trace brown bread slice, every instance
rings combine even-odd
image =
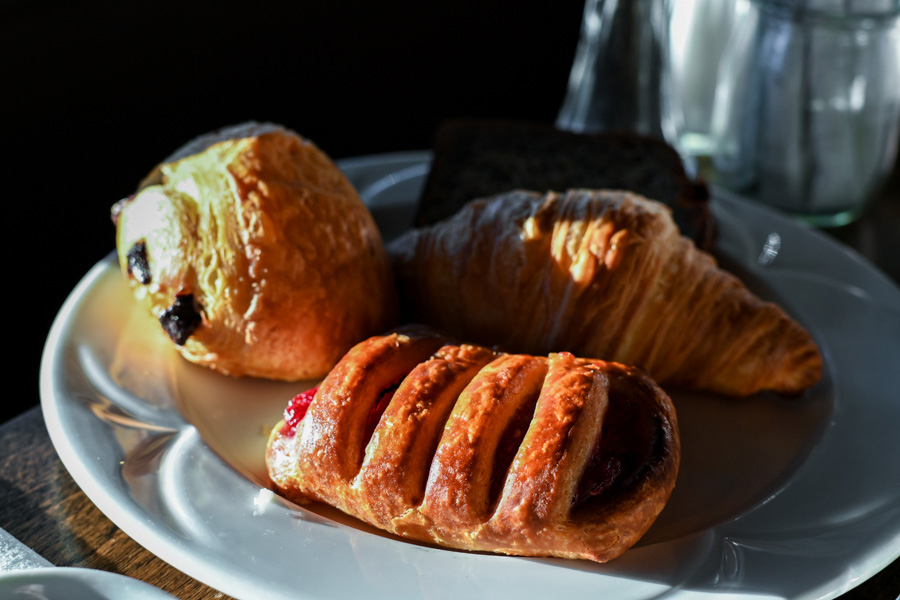
[[[471,200],[519,189],[543,192],[578,188],[627,190],[663,203],[671,208],[674,220],[683,234],[693,240],[700,249],[711,250],[714,239],[714,222],[708,206],[709,192],[705,182],[688,178],[678,153],[664,141],[629,133],[580,134],[559,130],[549,125],[527,122],[469,119],[444,122],[437,132],[432,166],[421,196],[414,223],[418,227],[433,224],[451,216]]]

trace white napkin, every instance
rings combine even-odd
[[[53,565],[10,534],[0,527],[0,572],[10,571],[24,569],[49,567]]]

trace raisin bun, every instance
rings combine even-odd
[[[395,319],[396,294],[379,229],[351,184],[331,160],[311,142],[277,125],[251,123],[208,134],[189,143],[160,165],[143,181],[137,193],[113,207],[120,267],[139,301],[151,311],[180,353],[189,361],[232,375],[294,380],[322,377],[355,342],[391,327]]]

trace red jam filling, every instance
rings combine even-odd
[[[295,396],[289,403],[284,412],[284,419],[285,425],[281,432],[285,435],[292,435],[295,431],[300,422],[304,417],[319,387],[314,387]]]
[[[381,392],[378,399],[373,406],[367,418],[364,439],[367,445],[381,417],[394,395],[399,386],[399,380]]]
[[[283,415],[284,423],[282,434],[288,436],[292,435],[296,432],[296,428],[305,416],[310,405],[319,387],[314,387],[293,397],[286,408]],[[364,440],[369,441],[381,417],[399,386],[399,380],[382,391],[367,417]]]

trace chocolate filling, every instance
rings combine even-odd
[[[145,240],[137,241],[127,252],[127,269],[129,274],[142,284],[147,285],[152,281],[152,274],[149,267],[146,245]]]
[[[175,297],[174,303],[158,319],[165,332],[174,343],[180,346],[185,344],[191,335],[202,322],[202,318],[192,294],[180,294]]]

